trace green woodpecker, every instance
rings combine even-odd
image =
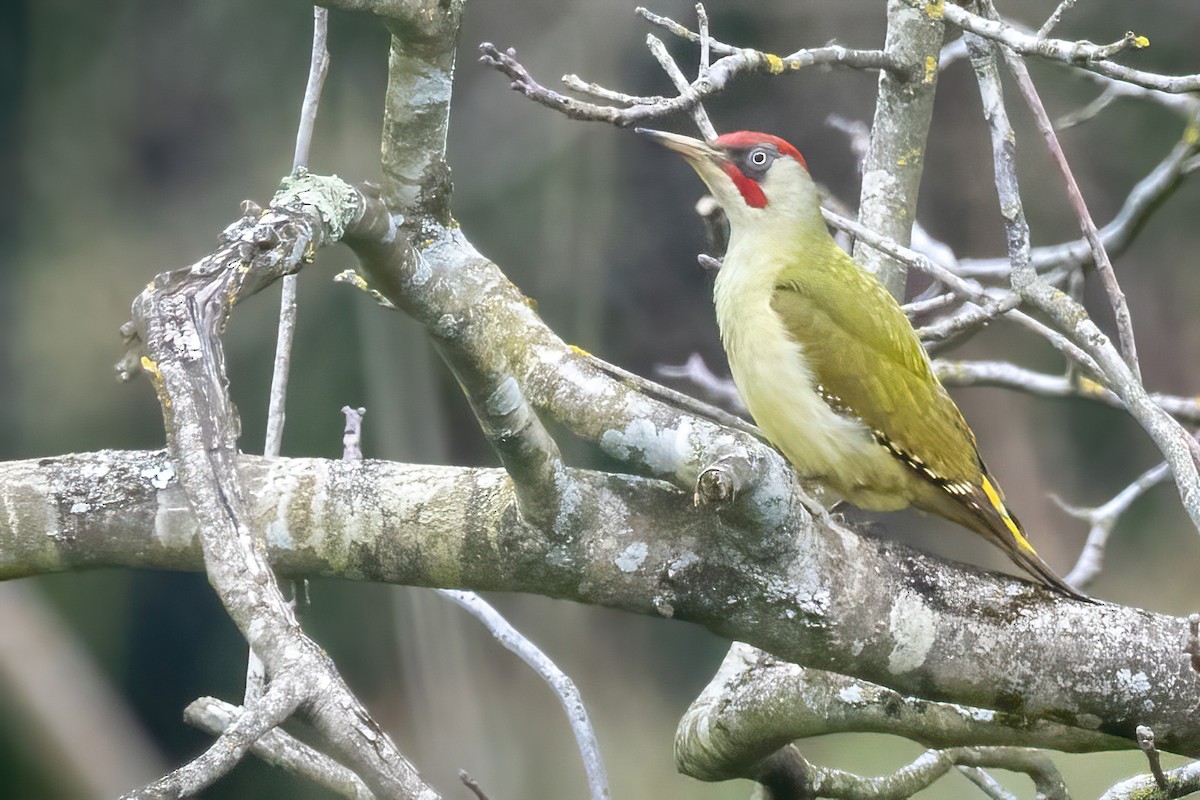
[[[744,131],[723,135],[711,143],[662,131],[639,131],[686,158],[726,212],[731,230],[728,248],[715,282],[714,300],[722,341],[738,391],[758,426],[804,476],[824,484],[851,503],[864,509],[889,511],[913,505],[959,523],[998,545],[1014,562],[1043,583],[1073,597],[1080,597],[1037,555],[981,459],[973,433],[933,370],[927,355],[900,305],[875,277],[857,265],[830,235],[820,210],[818,192],[801,154],[787,142],[772,135]]]

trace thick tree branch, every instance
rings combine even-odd
[[[761,537],[707,508],[694,509],[690,495],[653,479],[574,471],[579,493],[569,521],[570,538],[526,526],[515,509],[515,496],[502,470],[407,466],[374,461],[353,462],[241,457],[236,461],[247,501],[246,524],[264,531],[272,565],[284,577],[328,576],[414,585],[529,592],[696,622],[723,636],[743,641],[797,664],[857,677],[907,696],[953,703],[1120,737],[1131,743],[1137,724],[1152,726],[1162,750],[1200,756],[1200,725],[1193,714],[1200,680],[1183,648],[1190,634],[1188,620],[1112,605],[1069,602],[1023,580],[943,561],[892,542],[863,537],[841,528],[804,523],[803,512],[774,511],[789,534],[783,542]],[[196,522],[175,479],[176,466],[162,454],[109,452],[3,464],[0,473],[0,577],[95,566],[201,569]]]
[[[1018,715],[914,698],[855,678],[781,661],[746,644],[734,643],[713,680],[683,716],[676,733],[676,761],[681,771],[699,779],[712,781],[747,776],[754,765],[794,740],[838,732],[875,732],[899,735],[933,748],[1009,745],[1016,744],[1076,752],[1130,748],[1133,742],[1044,720],[1033,722]]]
[[[364,197],[338,180],[305,176],[287,181],[268,211],[244,218],[225,232],[222,248],[193,266],[158,276],[134,302],[130,354],[123,362],[123,375],[137,356],[158,392],[178,480],[198,521],[208,577],[230,616],[264,666],[269,682],[263,702],[247,705],[235,730],[227,731],[210,754],[146,789],[146,796],[173,796],[216,778],[231,765],[227,754],[239,755],[260,735],[281,721],[273,712],[285,707],[302,708],[330,746],[379,793],[407,797],[436,797],[349,691],[326,654],[300,631],[267,563],[265,545],[248,520],[246,502],[236,471],[238,426],[226,385],[220,335],[233,305],[279,277],[297,271],[323,243],[336,239],[363,217]],[[288,705],[264,700],[285,689]],[[232,751],[227,742],[238,732],[246,732]]]
[[[937,57],[942,46],[944,31],[940,13],[941,3],[930,2],[914,7],[906,0],[887,0],[888,28],[884,52],[907,68],[903,77],[891,72],[880,73],[870,145],[864,162],[858,220],[862,225],[903,245],[910,243],[912,226],[916,216],[917,200],[938,74]],[[903,300],[907,273],[904,265],[860,240],[855,243],[854,257],[863,267],[876,275],[896,298]]]

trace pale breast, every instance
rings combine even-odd
[[[885,449],[878,444],[862,422],[834,411],[820,396],[800,344],[791,339],[778,316],[770,306],[772,285],[743,279],[751,276],[728,269],[728,262],[718,275],[715,297],[719,327],[735,383],[757,425],[805,477],[819,479],[857,506],[882,510],[900,508],[907,504],[902,495],[907,475]]]

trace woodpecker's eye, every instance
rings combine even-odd
[[[748,177],[757,181],[763,179],[767,171],[778,156],[778,151],[769,145],[761,144],[735,153],[734,157],[741,171]]]

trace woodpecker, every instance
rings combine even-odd
[[[1021,568],[1046,585],[1074,598],[1083,599],[1038,556],[981,458],[974,435],[933,370],[930,360],[898,302],[873,275],[863,269],[832,239],[821,213],[818,192],[803,157],[790,143],[770,134],[745,131],[722,135],[712,142],[641,128],[639,132],[684,157],[726,212],[730,229],[729,245],[715,281],[714,298],[720,333],[735,384],[757,425],[803,476],[819,481],[856,507],[887,512],[912,505],[963,525],[998,546]]]

